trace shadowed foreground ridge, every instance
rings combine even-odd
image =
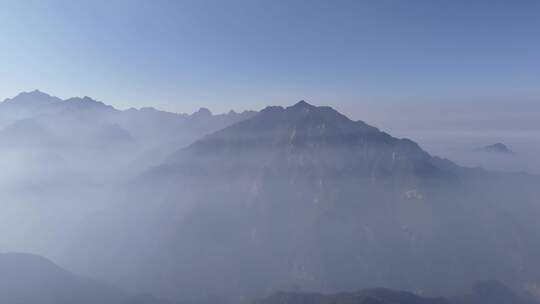
[[[342,293],[330,295],[326,295],[315,293],[299,293],[281,292],[265,299],[254,302],[254,304],[341,304],[452,304],[448,301],[441,298],[427,298],[418,296],[411,293],[380,288],[381,289],[368,289],[352,293]]]
[[[341,293],[326,295],[315,293],[281,292],[275,294],[267,298],[256,301],[253,304],[538,304],[529,294],[520,296],[499,282],[495,281],[480,281],[475,283],[470,294],[445,298],[441,297],[429,297],[419,296],[409,292],[391,290],[383,288],[367,289],[356,292]]]
[[[95,280],[75,275],[63,269],[46,259],[36,255],[19,253],[2,253],[0,257],[0,303],[39,304],[70,304],[74,303],[89,304],[174,304],[150,295],[143,295],[131,296],[121,290]],[[392,290],[384,288],[365,289],[358,292],[347,292],[325,295],[318,293],[284,292],[278,292],[264,299],[252,301],[251,304],[479,304],[483,303],[496,304],[538,304],[529,295],[519,296],[507,287],[496,281],[481,281],[474,284],[471,294],[446,298],[424,297],[408,292]],[[222,303],[222,299],[217,299],[206,301],[198,301],[193,303]]]
[[[128,304],[173,304],[150,296],[131,296],[119,289],[93,279],[75,275],[61,268],[43,257],[31,254],[15,253],[0,253],[0,303],[13,304]]]

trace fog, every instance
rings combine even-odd
[[[459,100],[445,100],[426,102],[409,101],[401,102],[382,102],[378,103],[360,102],[356,109],[351,109],[351,118],[364,120],[369,123],[379,127],[397,137],[407,137],[413,139],[428,151],[433,154],[448,158],[464,166],[480,166],[486,169],[508,171],[522,171],[536,174],[540,172],[540,162],[537,158],[540,148],[540,127],[537,121],[540,111],[540,102],[534,99],[521,97],[507,97],[509,98]],[[508,146],[514,153],[513,155],[502,155],[490,153],[479,153],[479,148],[496,143],[502,143]]]
[[[58,274],[54,282],[75,281],[87,275],[93,283],[79,283],[80,294],[106,294],[111,304],[128,295],[149,294],[136,303],[248,303],[281,291],[333,293],[380,287],[410,291],[418,295],[451,297],[453,303],[465,303],[470,288],[477,280],[498,280],[533,302],[540,283],[540,214],[537,152],[540,127],[534,118],[539,108],[527,103],[513,112],[502,107],[463,104],[447,109],[417,105],[395,111],[374,107],[352,120],[328,106],[315,107],[303,101],[287,107],[269,107],[261,110],[215,115],[204,109],[190,115],[169,113],[149,108],[120,111],[90,98],[59,99],[35,90],[0,103],[0,207],[0,251],[35,253],[56,262],[29,276],[46,278],[47,270]],[[480,148],[499,142],[506,144],[514,153],[486,151]],[[0,256],[0,267],[3,259],[19,259],[15,256]]]

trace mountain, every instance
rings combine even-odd
[[[220,129],[228,125],[254,115],[254,111],[246,111],[242,113],[230,112],[226,114],[214,115],[207,108],[202,108],[191,115],[185,114],[179,114],[156,110],[152,108],[130,109],[122,111],[88,97],[75,97],[63,100],[40,91],[36,90],[31,92],[23,92],[12,98],[8,98],[0,104],[0,126],[4,126],[23,119],[37,119],[53,121],[59,117],[63,119],[71,119],[75,122],[82,121],[89,123],[117,125],[125,129],[138,141],[154,145],[175,142],[185,145],[206,134]]]
[[[502,304],[512,303],[515,304],[537,304],[539,299],[534,299],[531,294],[527,293],[521,294],[519,295],[515,292],[500,282],[493,280],[487,281],[478,281],[473,285],[471,293],[463,296],[450,297],[452,303],[459,304],[475,304],[479,303]]]
[[[431,298],[421,297],[408,292],[395,291],[387,289],[380,288],[378,289],[368,289],[352,293],[343,293],[327,295],[316,293],[299,293],[283,292],[277,293],[265,299],[253,302],[255,304],[276,304],[280,303],[293,304],[376,304],[451,304],[448,301],[441,298]]]
[[[140,162],[151,163],[151,165],[157,165],[166,157],[173,152],[190,144],[202,137],[216,131],[235,123],[253,116],[257,112],[251,111],[245,111],[241,113],[237,113],[232,111],[226,114],[213,114],[207,109],[201,109],[191,115],[187,114],[181,114],[162,111],[152,108],[143,108],[139,109],[129,109],[121,112],[112,119],[119,125],[129,131],[136,140],[142,144],[144,148],[144,153],[135,161]]]
[[[12,149],[24,144],[22,148],[37,150],[56,150],[57,154],[63,151],[69,152],[64,154],[74,154],[69,149],[78,149],[98,151],[107,146],[108,153],[126,148],[133,149],[134,140],[127,130],[110,120],[111,116],[115,115],[118,111],[112,107],[88,97],[63,100],[36,90],[31,92],[24,92],[12,98],[0,103],[0,144]]]
[[[429,294],[446,294],[464,287],[479,278],[495,278],[519,288],[538,285],[540,281],[540,228],[537,223],[540,212],[537,202],[539,178],[525,174],[508,174],[465,168],[430,154],[412,140],[397,138],[361,121],[354,121],[329,107],[317,107],[302,101],[288,107],[268,107],[260,112],[231,113],[216,115],[204,108],[191,115],[165,112],[150,108],[118,110],[89,98],[61,99],[37,91],[21,94],[0,104],[1,200],[6,211],[1,222],[16,223],[29,237],[22,240],[4,232],[2,247],[37,246],[39,251],[62,247],[62,265],[130,290],[178,300],[195,301],[201,298],[216,298],[235,303],[270,294],[277,290],[336,292],[371,286],[381,286],[404,290],[424,290]],[[125,182],[134,172],[146,172],[130,183]],[[41,246],[45,239],[53,241],[55,246]]]
[[[21,109],[29,115],[34,115],[56,111],[83,109],[92,109],[109,110],[113,111],[115,110],[112,106],[106,105],[87,96],[81,98],[79,97],[74,97],[64,100],[61,99],[38,90],[36,90],[29,92],[21,92],[15,97],[6,99],[0,105],[2,110],[5,111],[9,109]],[[31,113],[33,109],[36,113]],[[37,110],[43,111],[41,113]]]
[[[288,166],[323,170],[349,174],[358,177],[368,177],[372,179],[398,178],[414,178],[426,181],[435,178],[451,179],[456,177],[459,168],[450,162],[431,156],[411,140],[395,138],[361,121],[353,121],[329,107],[316,107],[302,101],[288,108],[270,107],[263,110],[256,118],[246,120],[205,137],[187,148],[178,152],[169,160],[169,164],[173,164],[181,167],[184,160],[189,159],[190,167],[194,158],[201,158],[205,161],[196,164],[202,166],[213,166],[205,162],[213,158],[224,158],[234,166],[247,166],[259,169],[267,167],[274,161],[283,161]],[[256,155],[256,159],[249,158],[250,153]]]
[[[514,152],[505,145],[501,143],[496,143],[494,144],[482,147],[479,150],[481,151],[493,153],[507,154],[511,154]]]
[[[75,303],[84,304],[158,304],[169,303],[152,297],[133,297],[116,288],[92,279],[75,275],[59,267],[45,258],[36,255],[19,253],[0,253],[0,302],[5,303],[38,304],[71,304]]]
[[[115,111],[115,109],[100,102],[98,102],[88,97],[80,98],[72,98],[67,100],[63,100],[57,97],[52,96],[38,90],[28,92],[23,92],[12,98],[9,98],[0,103],[0,122],[3,125],[11,123],[21,119],[25,119],[48,115],[53,115],[65,111],[90,110],[106,112]]]
[[[500,304],[533,304],[538,302],[526,297],[519,296],[506,286],[496,281],[483,281],[475,283],[471,294],[460,296],[456,296],[445,298],[422,297],[409,292],[398,291],[381,288],[360,290],[359,292],[350,292],[334,294],[306,293],[280,292],[261,300],[255,301],[254,304],[280,304],[284,303],[291,304],[377,304],[477,304],[481,303]]]
[[[253,116],[256,112],[250,111],[239,113],[232,111],[226,114],[213,115],[208,109],[202,108],[191,115],[172,113],[149,108],[118,110],[111,106],[95,100],[89,97],[75,97],[64,100],[36,90],[31,92],[23,92],[0,103],[0,129],[6,129],[4,133],[8,133],[9,129],[24,122],[41,125],[43,130],[47,130],[52,135],[64,141],[52,143],[63,149],[76,146],[85,150],[76,153],[96,155],[94,160],[112,158],[115,163],[123,162],[125,166],[134,166],[143,167],[161,162],[162,158],[176,150],[186,146],[201,137],[234,123]],[[35,143],[35,148],[41,148],[41,141]],[[18,137],[20,141],[26,141],[26,136]],[[32,138],[32,133],[27,136]]]
[[[63,102],[60,98],[49,95],[38,90],[35,90],[31,92],[23,92],[12,98],[9,98],[0,103],[0,107],[2,115],[1,118],[6,118],[7,114],[11,114],[17,118],[27,118],[30,116],[53,111],[57,107]],[[4,113],[7,111],[14,112],[12,113]]]
[[[140,109],[119,110],[89,97],[61,99],[37,90],[19,94],[0,103],[0,200],[2,211],[0,215],[0,251],[40,252],[66,265],[62,259],[66,239],[73,237],[75,229],[83,219],[101,209],[115,205],[124,194],[118,189],[134,175],[162,162],[170,153],[188,145],[203,136],[250,116],[254,112],[233,113],[215,115],[203,110],[201,115],[178,114],[146,108]]]
[[[124,202],[88,220],[86,227],[93,227],[90,234],[77,238],[94,242],[76,242],[73,247],[92,256],[93,261],[89,260],[81,271],[118,282],[129,289],[140,290],[170,298],[192,300],[211,295],[235,303],[285,289],[309,291],[337,292],[376,285],[405,290],[424,290],[432,294],[444,294],[464,288],[478,278],[494,278],[523,287],[537,281],[540,265],[536,257],[540,252],[540,236],[537,221],[540,209],[536,201],[539,181],[536,177],[520,174],[505,174],[461,167],[447,160],[432,156],[411,140],[396,138],[360,121],[353,121],[329,107],[319,107],[301,102],[289,107],[268,107],[254,116],[210,134],[171,155],[165,163],[148,171],[123,190],[127,194]]]
[[[15,122],[5,127],[4,129],[0,130],[0,144],[6,148],[13,148],[19,146],[28,146],[37,145],[45,147],[58,144],[58,139],[45,127],[35,120],[28,119],[24,119]]]
[[[69,304],[73,303],[90,304],[174,304],[172,302],[149,295],[129,295],[123,291],[93,279],[75,275],[61,268],[50,261],[37,255],[20,253],[0,253],[0,299],[1,303],[42,304]],[[539,303],[527,295],[519,296],[513,291],[499,282],[495,281],[481,281],[474,284],[471,294],[446,298],[424,297],[408,292],[379,288],[367,289],[356,292],[345,292],[334,294],[306,293],[296,292],[278,292],[266,298],[254,301],[253,304],[306,304],[346,304],[350,303],[367,304],[470,304],[483,303],[504,304],[508,303],[517,304],[534,304]]]

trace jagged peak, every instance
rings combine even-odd
[[[303,100],[301,100],[294,104],[294,105],[287,108],[288,109],[299,109],[308,110],[313,109],[318,107],[315,106],[310,104]]]
[[[261,113],[275,113],[285,111],[292,111],[303,110],[307,112],[312,109],[317,109],[318,107],[312,105],[303,100],[300,100],[300,101],[293,105],[287,107],[279,106],[268,106],[261,111]]]
[[[97,102],[95,103],[99,102],[90,97],[86,96],[82,97],[72,97],[65,100],[66,101],[72,101],[79,102],[77,101],[86,102]]]
[[[280,112],[284,110],[284,107],[280,106],[268,106],[261,110],[261,113],[265,114],[270,113]]]
[[[53,96],[36,89],[28,92],[22,92],[10,99],[5,100],[6,105],[19,106],[17,105],[25,106],[38,107],[51,104],[57,106],[61,106],[62,108],[73,109],[81,107],[88,108],[99,108],[114,109],[113,107],[100,101],[97,101],[88,96],[80,97],[72,97],[64,100],[58,97]]]
[[[50,95],[39,90],[35,89],[36,90],[22,92],[16,95],[15,97],[6,99],[5,102],[14,103],[18,103],[20,102],[25,103],[32,102],[30,103],[52,102],[57,101],[61,101],[61,99],[57,97],[53,96]]]
[[[313,106],[311,105],[304,100],[301,100],[297,102],[294,106],[298,107],[300,106],[304,107],[302,106]]]
[[[20,93],[16,96],[45,96],[50,97],[52,96],[48,94],[37,89],[30,91],[26,92],[26,91]]]
[[[65,101],[69,106],[73,106],[77,107],[81,106],[87,108],[100,108],[109,109],[113,109],[115,108],[111,106],[87,96],[83,96],[85,97],[73,97],[65,100]]]
[[[202,107],[200,109],[192,114],[192,116],[212,116],[212,113],[208,108]]]
[[[46,93],[41,91],[38,89],[34,89],[34,90],[26,92],[22,92],[19,94],[23,94],[40,95],[45,95],[50,96],[50,95]]]
[[[269,106],[265,108],[260,112],[262,115],[270,117],[276,115],[286,115],[287,117],[285,120],[291,121],[316,118],[314,121],[324,121],[332,123],[337,123],[346,126],[354,128],[354,125],[375,130],[379,130],[373,127],[372,127],[361,121],[357,122],[350,120],[349,118],[333,108],[329,106],[315,106],[303,100],[301,100],[295,104],[287,107],[277,106]]]

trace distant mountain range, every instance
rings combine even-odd
[[[37,90],[30,92],[24,92],[0,103],[0,159],[13,158],[12,165],[33,168],[30,174],[18,174],[18,178],[6,179],[5,184],[20,184],[20,181],[37,183],[36,177],[50,175],[50,171],[43,171],[40,165],[43,161],[61,164],[56,175],[71,176],[71,180],[80,179],[93,179],[99,181],[122,178],[128,175],[144,170],[149,166],[156,165],[173,152],[214,131],[254,115],[253,111],[238,113],[232,111],[226,114],[214,115],[208,110],[204,108],[190,115],[165,112],[150,108],[119,110],[89,97],[62,99]],[[0,187],[4,183],[0,175]]]
[[[62,248],[62,264],[79,273],[85,273],[134,293],[142,292],[189,303],[196,302],[246,303],[279,290],[316,291],[327,293],[377,286],[429,295],[452,294],[465,289],[478,279],[497,279],[520,291],[540,284],[539,178],[533,175],[503,173],[462,167],[449,160],[431,155],[412,140],[395,137],[361,121],[353,121],[330,107],[318,107],[302,101],[288,107],[267,107],[261,111],[213,115],[205,108],[191,115],[168,113],[149,108],[120,111],[89,98],[62,100],[40,92],[22,93],[0,104],[0,152],[11,157],[6,164],[17,169],[32,167],[24,177],[13,181],[14,172],[0,180],[0,200],[11,203],[18,216],[26,215],[19,223],[38,223],[32,232],[50,232],[56,243],[43,248]],[[45,230],[41,220],[54,227]],[[322,297],[321,304],[334,299]],[[406,304],[424,300],[416,297]],[[11,182],[18,187],[6,187]]]
[[[94,244],[80,243],[75,247],[103,260],[128,252],[139,252],[138,244],[149,242],[153,246],[95,274],[104,277],[114,277],[131,288],[179,299],[194,299],[210,295],[227,295],[234,302],[242,298],[251,298],[278,289],[318,290],[328,292],[356,289],[360,286],[379,286],[407,290],[426,290],[433,294],[443,294],[462,289],[477,278],[496,278],[522,288],[534,281],[540,270],[536,254],[540,254],[540,244],[536,220],[540,207],[536,203],[539,178],[526,175],[497,173],[461,167],[448,160],[432,156],[410,140],[396,138],[360,121],[353,121],[329,107],[316,107],[303,101],[289,107],[269,107],[254,116],[213,133],[174,153],[161,165],[155,167],[138,178],[125,191],[131,193],[122,204],[93,219],[89,225],[97,221],[103,225],[85,239],[96,239],[107,246],[108,252],[96,252]],[[114,267],[132,270],[130,278],[114,276]],[[109,233],[113,226],[120,234]],[[133,231],[127,239],[125,231]],[[164,268],[161,261],[168,261]]]
[[[83,125],[93,129],[98,129],[105,126],[115,126],[118,130],[123,129],[125,136],[133,139],[142,145],[155,145],[165,143],[177,143],[181,147],[208,133],[218,130],[228,125],[255,115],[254,111],[246,111],[242,113],[230,112],[226,114],[214,115],[207,109],[203,108],[191,115],[185,114],[179,114],[161,111],[152,108],[130,109],[122,111],[88,97],[75,97],[64,100],[36,90],[31,92],[24,92],[12,98],[0,103],[0,126],[5,126],[20,121],[36,120],[44,125],[64,126],[63,122],[72,127]],[[75,136],[80,136],[85,134],[69,134]]]

